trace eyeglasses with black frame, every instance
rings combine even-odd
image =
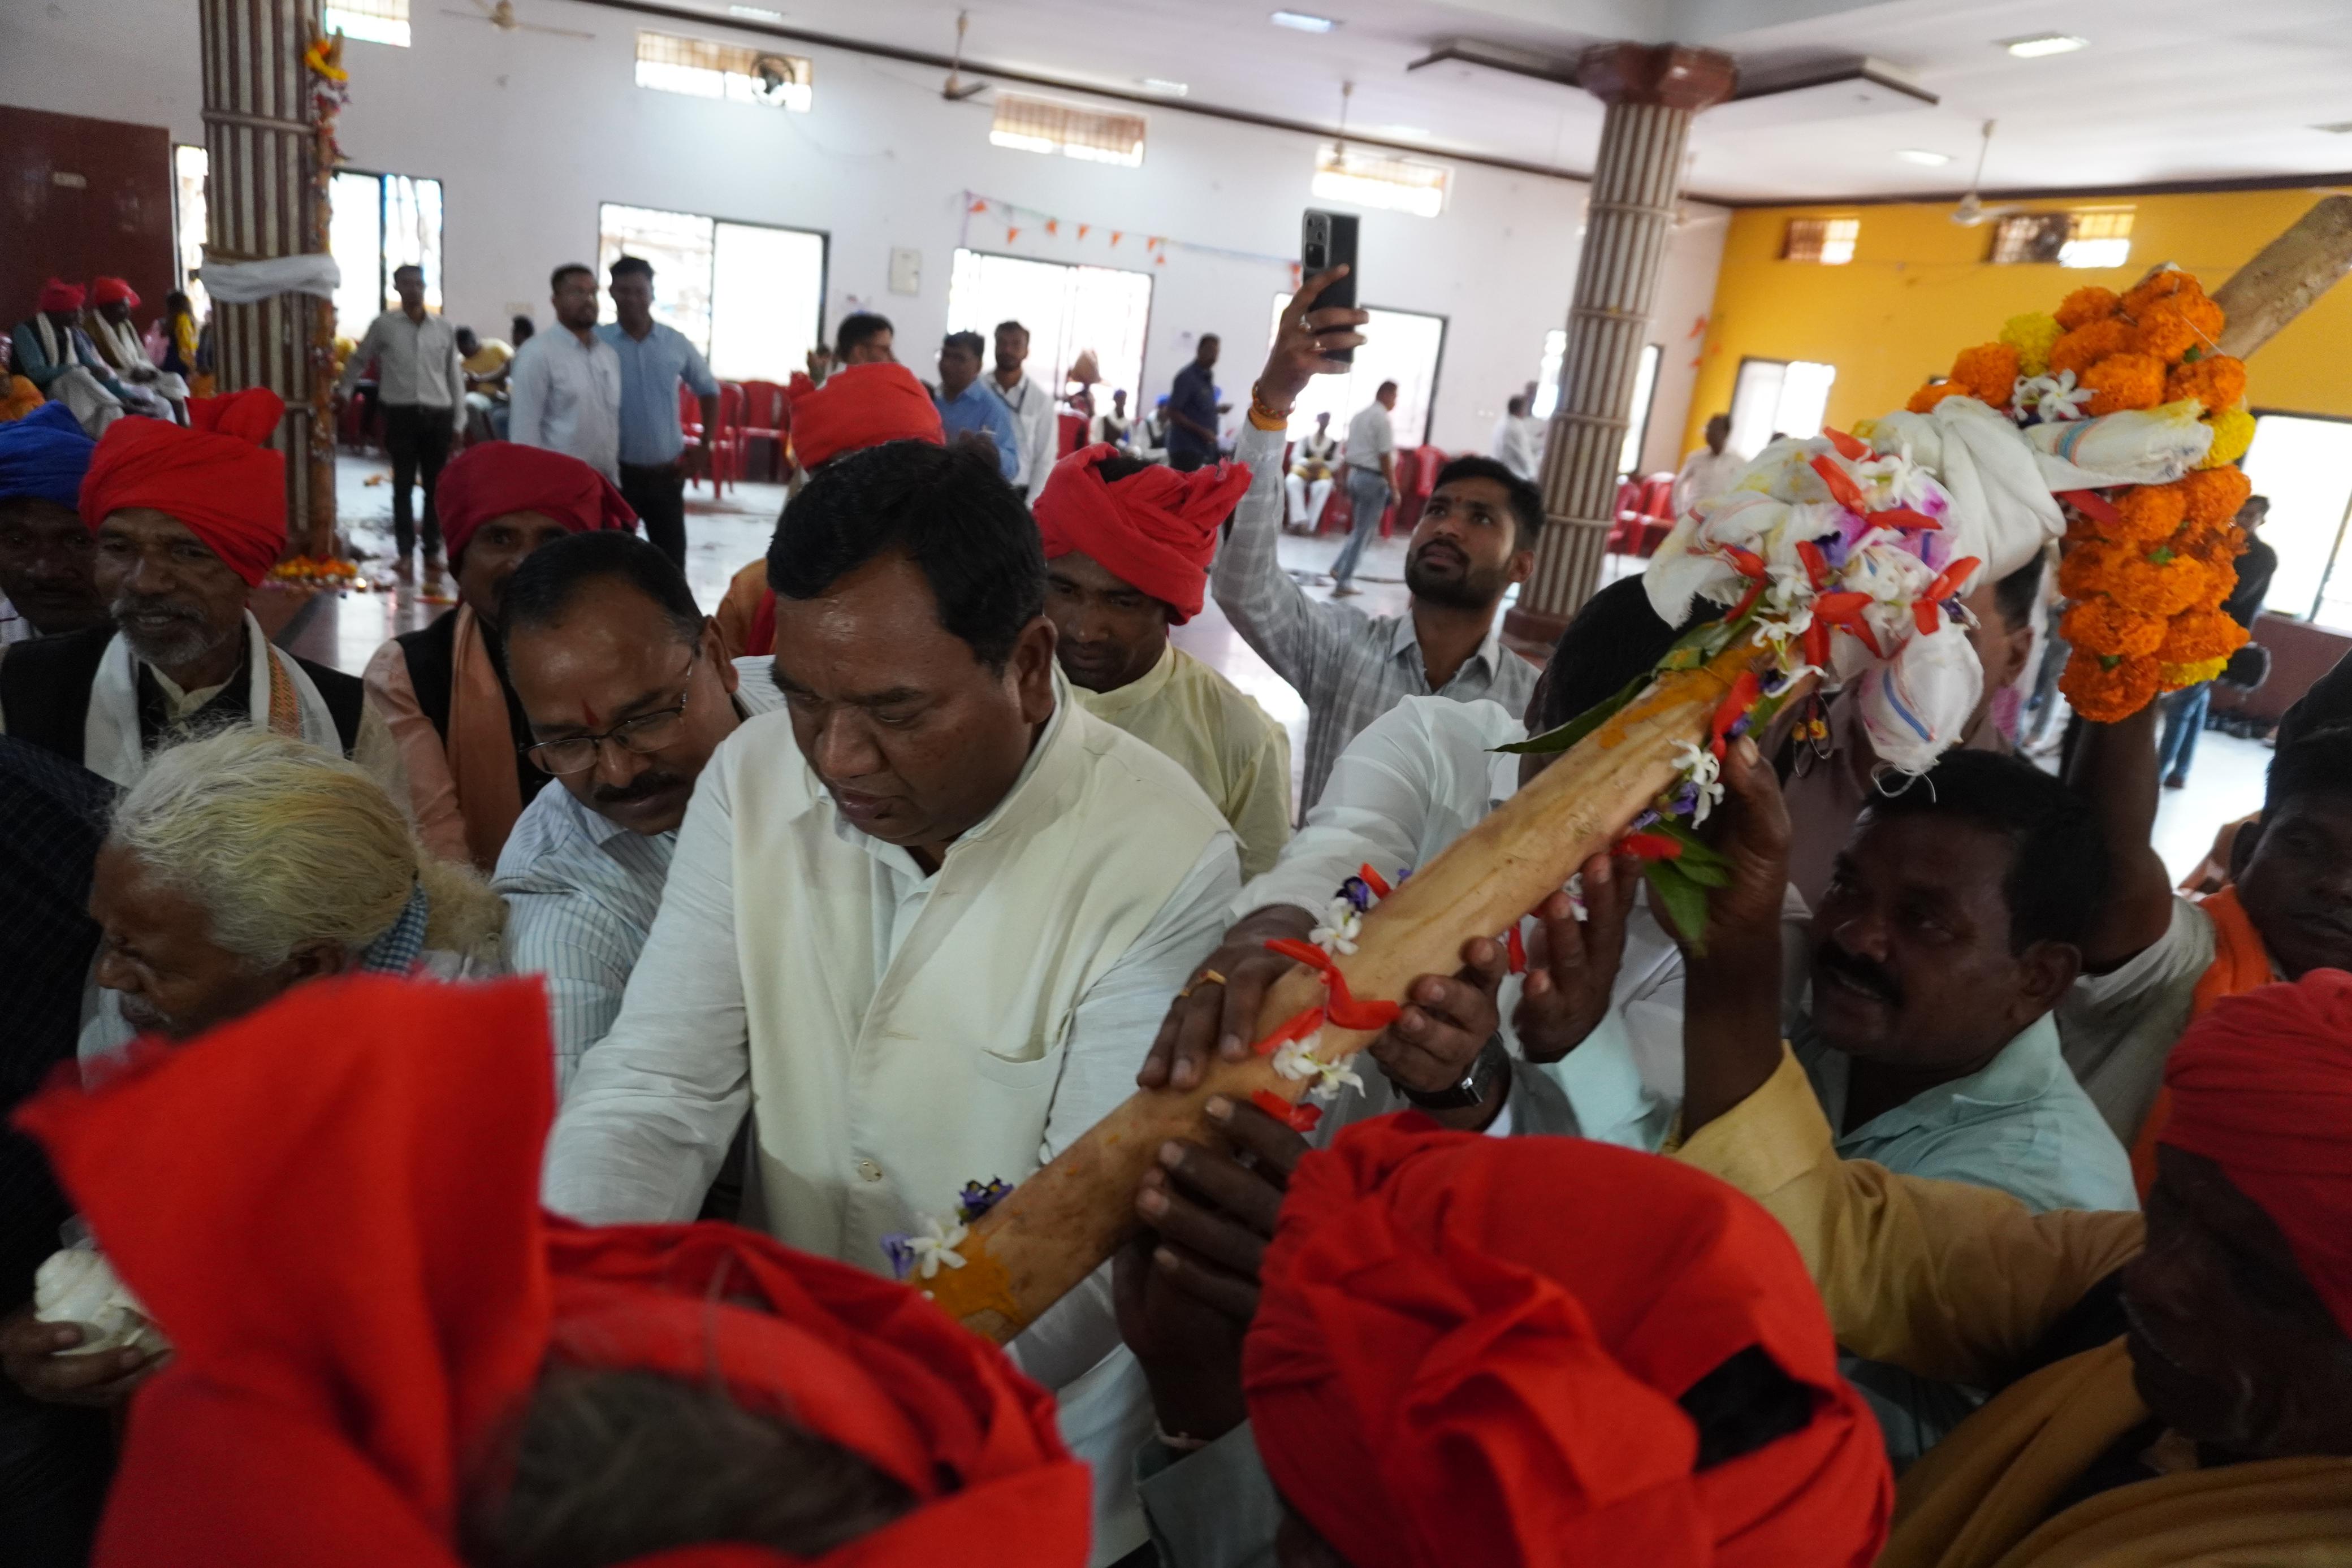
[[[628,751],[642,755],[656,754],[678,738],[690,701],[692,672],[702,650],[698,646],[691,652],[681,679],[684,683],[678,701],[673,706],[623,720],[604,732],[530,744],[519,748],[541,772],[559,777],[585,771],[597,766],[604,742],[612,741]]]

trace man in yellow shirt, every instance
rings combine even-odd
[[[506,342],[498,339],[481,340],[469,326],[456,329],[455,339],[467,387],[465,401],[467,413],[467,440],[483,441],[500,438],[495,423],[506,402],[508,378],[515,350]]]
[[[1249,469],[1229,462],[1187,473],[1145,462],[1101,443],[1058,462],[1032,507],[1047,559],[1047,614],[1056,625],[1056,659],[1087,709],[1177,762],[1194,779],[1236,833],[1244,877],[1271,869],[1291,831],[1289,746],[1282,727],[1223,674],[1170,644],[1169,631],[1199,612],[1221,526],[1250,483]]]
[[[2001,1392],[1906,1475],[1882,1568],[2174,1568],[2339,1563],[2352,1536],[2352,975],[2326,970],[2219,1001],[2191,1025],[2165,1064],[2171,1105],[2147,1214],[2060,1212],[2036,1216],[2005,1195],[1842,1160],[1804,1076],[1780,1040],[1777,946],[1769,932],[1785,885],[1789,821],[1770,770],[1743,741],[1727,761],[1724,839],[1735,879],[1711,900],[1705,951],[1689,956],[1684,1159],[1754,1195],[1790,1229],[1822,1293],[1842,1345],[1861,1354]]]

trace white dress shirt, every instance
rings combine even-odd
[[[1012,414],[1018,437],[1019,466],[1012,482],[1032,500],[1041,491],[1056,458],[1058,423],[1054,397],[1025,373],[1010,390],[1000,384],[992,370],[982,377],[990,391],[997,395]]]
[[[1545,423],[1530,416],[1506,414],[1496,423],[1492,441],[1492,456],[1521,477],[1535,483],[1539,476],[1545,442]]]
[[[1719,455],[1702,445],[1685,459],[1673,486],[1671,505],[1677,519],[1697,503],[1712,499],[1727,492],[1747,461],[1727,449]]]
[[[1382,473],[1382,458],[1393,453],[1396,445],[1391,416],[1386,407],[1375,399],[1350,420],[1346,444],[1346,465]]]
[[[382,312],[370,326],[350,357],[339,383],[339,391],[349,392],[372,360],[377,366],[378,400],[385,405],[430,407],[446,411],[457,426],[463,428],[465,410],[465,381],[452,326],[442,316],[430,313],[414,320],[403,309]]]
[[[592,330],[585,343],[569,329],[560,326],[532,337],[515,356],[509,376],[509,441],[563,452],[586,463],[618,484],[622,368],[615,350]]]

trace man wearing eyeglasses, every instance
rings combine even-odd
[[[543,975],[550,998],[559,1094],[584,1052],[608,1031],[659,905],[679,827],[705,763],[743,718],[780,704],[772,680],[739,685],[736,669],[726,662],[717,623],[702,614],[682,573],[656,546],[626,533],[589,533],[557,540],[527,559],[507,584],[503,607],[508,670],[534,737],[524,757],[563,788],[542,789],[520,816],[499,857],[494,886],[508,901],[507,956],[514,971]]]

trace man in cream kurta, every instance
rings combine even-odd
[[[745,723],[712,754],[680,832],[660,908],[611,1032],[583,1056],[551,1141],[545,1197],[551,1208],[596,1223],[691,1218],[748,1108],[762,1223],[786,1243],[887,1273],[883,1239],[949,1216],[965,1182],[1022,1181],[1126,1097],[1164,1006],[1213,944],[1239,881],[1231,831],[1175,763],[1084,711],[1054,668],[1034,527],[990,465],[962,454],[901,444],[845,459],[810,482],[780,527],[773,566],[780,599],[775,670],[787,708]],[[1020,643],[1001,661],[971,643],[966,679],[1034,683],[1036,723],[1004,790],[938,852],[898,841],[888,810],[938,785],[920,769],[984,767],[976,746],[926,761],[896,730],[846,742],[866,704],[878,724],[919,735],[924,716],[896,717],[904,644],[985,612],[920,604],[930,552],[1003,549],[1015,557],[1004,568]],[[1014,1343],[1025,1367],[1062,1393],[1065,1437],[1097,1465],[1097,1561],[1114,1561],[1145,1539],[1123,1462],[1150,1420],[1139,1381],[1118,1343],[1105,1290],[1080,1293]],[[877,465],[913,473],[898,513],[863,512]],[[817,644],[879,605],[910,616],[901,632]],[[851,532],[873,556],[845,570],[832,551]]]

